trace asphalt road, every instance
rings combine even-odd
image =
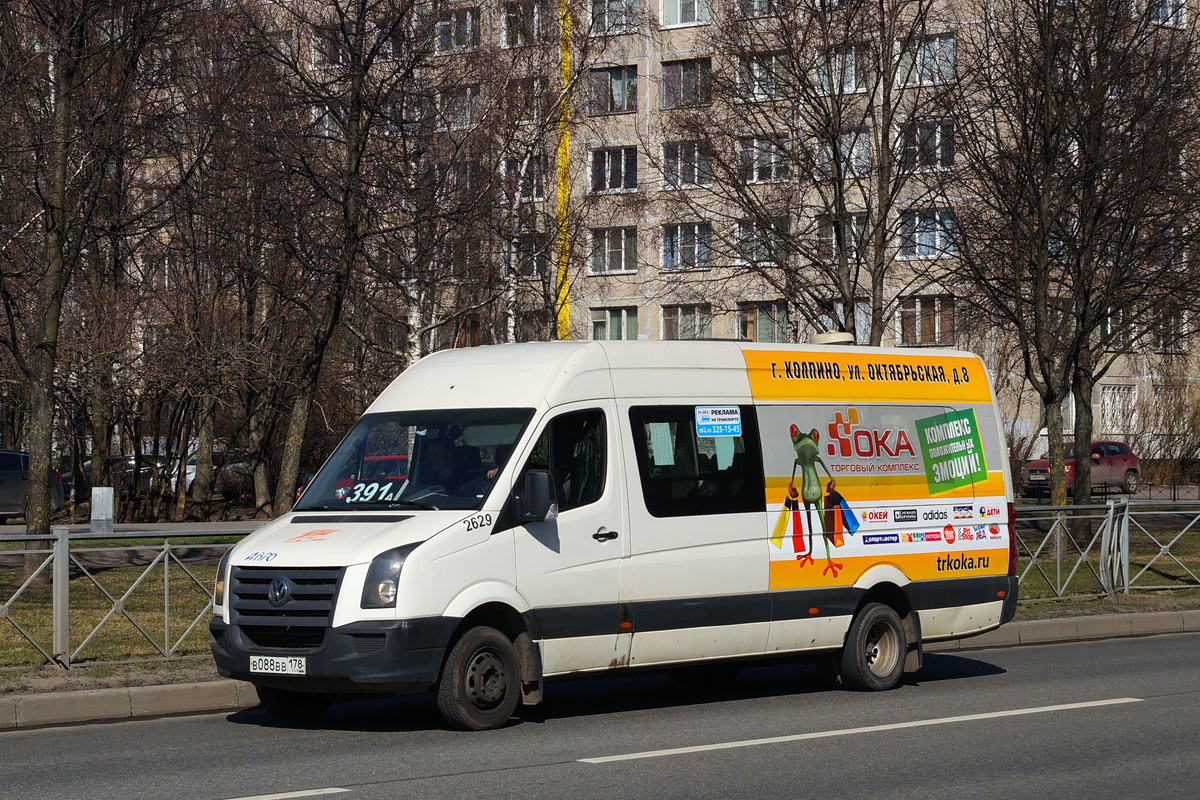
[[[426,696],[335,704],[319,728],[281,728],[260,711],[0,734],[0,797],[234,799],[252,797],[417,798],[850,798],[1196,798],[1200,790],[1200,634],[1182,635],[929,655],[924,669],[895,691],[881,694],[853,693],[823,685],[807,667],[776,665],[748,669],[732,689],[680,689],[659,673],[551,683],[545,703],[505,729],[484,734],[443,731],[431,702]]]

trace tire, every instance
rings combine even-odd
[[[1122,491],[1128,495],[1133,495],[1139,490],[1140,486],[1139,474],[1136,471],[1130,470],[1126,472],[1122,486]]]
[[[0,525],[6,524],[7,522],[8,517],[3,515],[0,515]]]
[[[507,636],[495,629],[481,626],[468,630],[454,643],[446,660],[437,688],[437,706],[449,727],[461,730],[486,730],[500,727],[510,719],[520,699],[520,672],[514,646]]]
[[[278,720],[287,723],[310,723],[321,717],[333,699],[329,694],[300,692],[263,686],[258,686],[256,690],[262,707]]]
[[[863,607],[853,620],[842,651],[840,664],[843,681],[849,686],[866,691],[879,691],[892,689],[899,683],[903,670],[907,647],[905,633],[897,612],[890,606],[880,603],[870,603]]]

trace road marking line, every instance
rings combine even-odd
[[[1018,709],[872,726],[799,734],[641,752],[618,755],[579,759],[581,763],[597,764],[747,747],[903,729],[1049,712],[1140,702],[1141,698],[1115,698],[1113,699]]]
[[[299,798],[346,793],[351,789],[336,787],[330,787],[328,788],[316,789],[279,793],[232,798],[229,800],[287,800],[290,798]]]

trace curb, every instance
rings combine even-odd
[[[253,708],[260,703],[253,685],[245,682],[225,679],[204,682],[18,695],[0,698],[0,730],[29,729],[76,723],[125,720]]]
[[[60,725],[205,713],[252,708],[260,704],[254,686],[246,682],[224,679],[214,681],[150,686],[18,695],[0,697],[0,731],[25,730]],[[1101,615],[1015,622],[981,635],[964,639],[931,643],[925,646],[925,652],[953,652],[992,648],[1144,636],[1172,633],[1200,632],[1200,609],[1180,611]]]

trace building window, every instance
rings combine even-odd
[[[637,0],[592,0],[591,7],[591,35],[617,35],[636,32],[637,28]]]
[[[315,134],[319,137],[332,139],[337,137],[338,129],[338,125],[335,111],[331,107],[321,104],[312,107],[312,114]]]
[[[831,94],[838,92],[857,92],[865,89],[865,81],[862,69],[859,48],[852,46],[827,50],[816,66],[815,83],[823,94]]]
[[[758,222],[743,220],[738,222],[737,243],[739,257],[744,263],[756,266],[780,266],[787,262],[787,221],[784,217],[767,222]]]
[[[782,300],[773,302],[740,304],[736,312],[737,337],[747,341],[780,343],[788,341],[788,317],[787,304]]]
[[[711,169],[707,143],[695,140],[665,142],[663,146],[663,169],[664,185],[669,188],[679,188],[695,186],[709,186],[712,182]]]
[[[738,99],[760,101],[782,97],[788,90],[788,67],[785,53],[757,53],[740,57],[736,75],[737,81]]]
[[[439,130],[467,128],[478,123],[480,107],[478,87],[470,86],[440,93],[438,97],[439,119]]]
[[[707,304],[693,304],[689,305],[662,305],[663,340],[700,339],[708,339],[712,337],[711,326],[711,307]]]
[[[600,192],[636,189],[637,185],[637,146],[622,147],[597,149],[591,151],[591,192]]]
[[[595,115],[617,113],[629,113],[637,111],[637,65],[592,69],[589,74],[590,98],[590,114]]]
[[[637,227],[615,227],[611,228],[592,229],[592,251],[591,270],[594,274],[635,272],[637,268]]]
[[[662,8],[661,27],[702,23],[708,23],[711,19],[711,7],[710,0],[662,0]]]
[[[784,180],[790,177],[790,165],[788,155],[788,135],[779,135],[774,137],[764,138],[757,137],[740,139],[738,153],[738,175],[743,184]]]
[[[705,269],[711,267],[711,241],[712,235],[711,226],[704,222],[689,222],[663,226],[663,269]]]
[[[820,258],[831,262],[839,257],[844,250],[848,262],[855,262],[861,257],[865,257],[869,250],[868,232],[868,217],[866,213],[850,213],[843,216],[840,233],[840,242],[838,238],[839,233],[835,215],[827,215],[820,218],[817,231],[817,252]]]
[[[1151,18],[1156,23],[1176,27],[1182,26],[1184,21],[1185,7],[1185,0],[1150,0]]]
[[[535,76],[509,80],[506,89],[506,97],[511,106],[513,117],[518,124],[529,124],[539,122],[542,118],[546,81],[544,77]]]
[[[700,58],[662,63],[662,85],[661,108],[668,109],[691,107],[709,104],[710,98],[711,58]]]
[[[771,16],[775,16],[777,13],[774,0],[738,0],[738,9],[739,15],[743,18],[759,18]]]
[[[639,333],[637,307],[618,307],[616,308],[595,308],[591,310],[591,339],[596,340],[637,340]]]
[[[506,198],[517,201],[544,200],[546,161],[545,156],[537,155],[524,160],[514,157],[506,158],[503,163],[503,171],[505,194]]]
[[[311,60],[313,68],[322,68],[346,64],[348,60],[348,51],[337,27],[321,27],[314,34]]]
[[[505,3],[503,9],[503,45],[507,48],[526,46],[536,43],[542,37],[542,27],[545,23],[546,7],[538,0],[520,0]]]
[[[911,297],[902,301],[899,312],[900,334],[900,344],[904,346],[935,345],[953,345],[955,338],[954,297],[948,295]]]
[[[899,256],[903,258],[933,258],[954,255],[954,214],[952,209],[929,209],[925,210],[908,210],[900,213],[900,241]]]
[[[538,232],[524,232],[504,242],[505,269],[508,274],[524,278],[537,278],[548,273],[549,259],[548,237]]]
[[[955,148],[953,121],[944,120],[932,121],[912,121],[905,125],[901,130],[902,142],[901,165],[905,171],[953,167]]]
[[[1132,348],[1129,333],[1129,325],[1127,321],[1127,311],[1123,306],[1110,309],[1101,325],[1101,337],[1102,345],[1106,350],[1114,352],[1127,352]]]
[[[900,55],[899,76],[902,85],[932,85],[950,82],[955,76],[955,40],[953,34],[938,34],[913,38],[904,44]]]
[[[1136,387],[1132,385],[1102,385],[1100,389],[1100,420],[1101,432],[1107,434],[1121,434],[1136,429]]]
[[[479,7],[459,8],[446,10],[441,13],[436,24],[434,47],[436,53],[462,52],[478,48],[480,43]]]
[[[1153,347],[1156,352],[1165,353],[1184,353],[1183,342],[1185,331],[1183,310],[1178,308],[1166,308],[1156,311],[1153,330]]]
[[[869,172],[871,159],[869,133],[863,129],[840,133],[836,143],[837,153],[833,153],[834,145],[829,142],[823,143],[818,152],[818,176],[826,179],[863,177]],[[835,170],[835,162],[839,168]]]

